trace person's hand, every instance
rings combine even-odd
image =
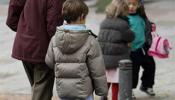
[[[152,28],[152,32],[155,32],[156,30],[156,24],[155,23],[151,23]]]

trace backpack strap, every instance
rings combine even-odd
[[[160,38],[159,36],[157,41],[155,50],[158,51],[158,47],[161,37]]]
[[[95,34],[90,30],[88,30],[89,34],[95,37],[95,38],[99,37]]]

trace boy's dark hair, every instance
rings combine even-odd
[[[77,20],[77,19],[83,15],[84,19],[88,13],[89,9],[88,11],[88,6],[82,1],[84,0],[66,0],[63,5],[62,11],[62,15],[65,21],[67,21],[67,23],[70,23]]]

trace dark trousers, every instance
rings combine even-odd
[[[141,78],[142,82],[141,85],[146,88],[152,88],[154,84],[155,74],[155,62],[152,56],[149,56],[146,51],[143,50],[145,49],[141,49],[141,48],[133,52],[131,52],[131,59],[133,63],[133,82],[132,82],[133,84],[132,85],[133,89],[137,87],[139,75],[140,67],[141,65],[143,69],[142,77]]]
[[[35,64],[23,61],[24,62],[22,62],[27,75],[31,86],[32,88],[32,100],[50,100],[52,99],[53,91],[54,78],[54,74],[53,70],[50,69],[45,63],[41,63]]]

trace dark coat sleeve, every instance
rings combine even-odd
[[[145,33],[146,43],[149,45],[151,45],[152,41],[152,34],[151,36],[152,29],[151,22],[147,19],[145,19],[146,28],[145,29]]]
[[[7,26],[14,31],[17,31],[17,28],[19,20],[21,13],[23,10],[26,0],[10,0],[8,11],[8,14],[6,22]]]
[[[64,1],[65,0],[48,0],[47,7],[47,15],[46,19],[47,23],[47,32],[50,38],[53,36],[56,30],[56,26],[59,26],[63,24],[63,20],[61,16],[62,6],[62,5]]]
[[[147,19],[145,19],[145,25],[146,23],[145,32],[145,40],[146,40],[143,47],[145,50],[146,51],[148,51],[152,43],[152,34],[151,33],[152,29],[151,22]]]

